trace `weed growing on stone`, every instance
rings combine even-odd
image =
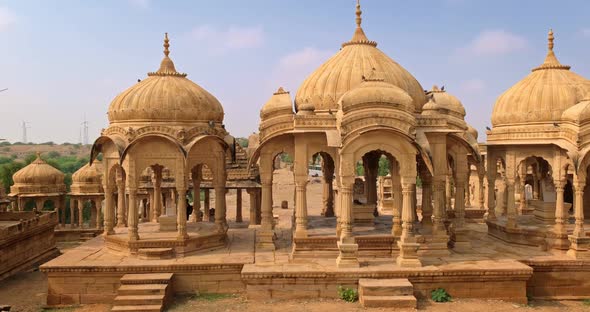
[[[338,286],[338,294],[341,299],[348,302],[356,302],[358,299],[358,293],[356,289],[350,288],[345,288],[341,286]]]
[[[590,299],[585,299],[582,301],[583,305],[588,306],[590,306]]]
[[[431,299],[436,302],[450,302],[452,298],[451,299],[451,295],[447,293],[445,289],[441,288],[438,288],[431,291]]]

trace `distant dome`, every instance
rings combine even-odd
[[[376,42],[368,40],[361,26],[361,15],[360,6],[357,4],[357,27],[351,41],[343,44],[342,49],[307,77],[298,89],[295,99],[295,106],[297,111],[308,105],[312,106],[316,113],[330,110],[334,111],[338,109],[338,102],[342,95],[362,83],[362,77],[369,75],[374,67],[379,69],[383,74],[384,81],[400,88],[406,92],[412,99],[415,111],[420,111],[426,100],[423,88],[413,76],[401,66],[376,47]]]
[[[353,109],[368,106],[374,107],[377,106],[386,106],[392,108],[396,108],[413,113],[414,109],[412,98],[403,90],[400,88],[384,81],[384,79],[372,77],[367,78],[363,77],[364,81],[357,87],[349,91],[343,95],[340,101],[342,110],[345,113]]]
[[[478,137],[478,132],[475,128],[470,125],[466,126],[468,127],[467,132],[468,133],[477,141]]]
[[[108,113],[110,123],[135,122],[207,122],[211,121],[223,123],[224,112],[221,104],[214,96],[198,85],[186,78],[186,74],[177,72],[173,62],[169,57],[169,41],[166,33],[164,48],[165,56],[161,63],[159,71],[148,73],[148,77],[121,93],[111,102]]]
[[[72,183],[83,183],[102,184],[102,164],[99,162],[95,162],[91,165],[87,164],[82,167],[72,175]]]
[[[439,105],[439,109],[444,109],[448,110],[452,113],[456,114],[458,118],[464,118],[466,114],[464,107],[459,99],[445,91],[444,88],[442,90],[435,85],[426,95],[431,95],[434,97],[434,101]]]
[[[11,188],[11,195],[22,193],[37,193],[41,194],[65,192],[66,188],[64,181],[65,175],[60,171],[42,160],[38,152],[36,159],[31,163],[15,173],[13,177],[14,184]]]
[[[266,103],[261,110],[261,118],[269,117],[273,115],[286,114],[293,114],[291,98],[288,91],[285,91],[281,86]]]
[[[560,120],[564,111],[578,103],[590,89],[590,81],[583,77],[570,71],[570,66],[562,65],[557,59],[553,51],[554,43],[553,31],[549,31],[548,53],[543,64],[536,68],[525,78],[500,95],[495,104],[492,115],[492,122],[493,126],[528,123],[532,124],[539,123],[548,123]]]

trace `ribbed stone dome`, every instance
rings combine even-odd
[[[148,73],[148,77],[121,93],[111,102],[108,113],[110,123],[139,122],[179,122],[183,123],[202,122],[223,122],[224,112],[221,104],[215,97],[197,84],[186,78],[186,74],[177,72],[173,62],[169,57],[169,41],[166,34],[164,46],[164,52],[165,56],[161,63],[159,71]]]
[[[384,79],[372,76],[367,78],[363,77],[364,81],[357,87],[349,91],[343,95],[340,101],[342,110],[345,113],[353,109],[367,106],[376,107],[384,107],[397,108],[404,111],[413,112],[413,100],[405,91],[398,87],[384,81]]]
[[[351,41],[343,44],[341,50],[308,76],[298,89],[295,99],[295,106],[298,111],[302,106],[312,105],[316,113],[330,110],[335,111],[338,107],[338,101],[345,93],[361,84],[363,76],[367,76],[371,73],[373,68],[378,68],[381,72],[385,82],[401,88],[412,98],[415,111],[421,111],[422,105],[427,102],[424,90],[417,80],[405,69],[376,47],[376,42],[368,40],[361,26],[361,15],[360,6],[357,4],[357,27]]]
[[[550,123],[560,120],[564,111],[580,102],[590,90],[590,81],[570,70],[570,66],[562,65],[557,59],[553,51],[554,43],[553,31],[549,31],[549,51],[543,64],[536,68],[525,78],[500,95],[495,104],[492,115],[492,126],[498,126],[516,124],[527,124]]]
[[[269,117],[273,115],[284,114],[293,114],[291,98],[288,91],[285,91],[281,86],[273,95],[261,109],[261,118]]]
[[[439,88],[435,85],[427,94],[433,96],[435,102],[439,105],[439,109],[444,109],[448,110],[456,115],[460,118],[464,118],[466,114],[464,107],[459,99],[444,90]]]
[[[13,176],[14,186],[23,185],[48,185],[46,186],[64,185],[65,189],[64,181],[65,175],[59,170],[48,164],[43,160],[41,158],[39,152],[36,159],[28,165],[16,172]]]
[[[82,167],[72,175],[72,183],[87,183],[102,184],[102,171],[103,171],[101,163],[97,161],[91,165],[87,164]]]

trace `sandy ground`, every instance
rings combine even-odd
[[[213,312],[220,311],[270,311],[293,312],[316,311],[338,312],[347,311],[385,311],[385,309],[363,309],[359,303],[349,303],[338,300],[298,300],[261,302],[257,301],[247,301],[244,296],[234,295],[177,296],[175,303],[169,310],[174,312],[193,311],[208,311]],[[472,312],[495,311],[590,311],[590,306],[584,304],[580,301],[533,301],[527,306],[498,301],[474,300],[463,299],[447,303],[436,303],[426,300],[419,302],[419,310],[424,311],[449,312],[459,311]],[[19,274],[10,278],[0,281],[0,305],[7,304],[12,306],[12,311],[44,311],[43,307],[46,301],[47,283],[44,275],[37,271],[33,271]],[[275,214],[292,214],[294,189],[293,177],[290,171],[283,169],[275,171],[273,199],[275,207]],[[307,197],[310,216],[320,216],[322,201],[322,186],[320,178],[311,178],[308,188]],[[55,311],[104,312],[110,311],[110,305],[87,305],[62,309],[55,309]],[[235,220],[236,195],[234,190],[227,195],[228,219]],[[244,223],[247,224],[249,217],[249,197],[245,191],[243,197],[243,211]],[[77,244],[61,244],[58,246],[65,254]],[[290,209],[279,209],[282,200],[288,200]]]

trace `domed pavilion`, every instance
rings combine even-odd
[[[85,204],[89,203],[90,217],[88,221],[88,228],[101,228],[102,212],[102,202],[104,198],[104,192],[102,180],[103,169],[101,162],[96,162],[91,165],[87,164],[81,168],[72,175],[72,183],[69,194],[70,200],[70,214],[71,226],[83,229],[85,220],[83,219]]]
[[[38,211],[43,210],[45,204],[48,200],[53,203],[54,209],[58,212],[60,225],[64,227],[66,219],[65,213],[65,202],[66,186],[64,182],[65,175],[61,171],[50,165],[41,158],[41,154],[37,153],[36,159],[13,175],[14,184],[10,188],[10,194],[7,195],[15,202],[15,211],[24,211],[29,201],[34,202],[34,208]]]
[[[258,162],[262,186],[262,224],[257,236],[258,248],[274,248],[273,211],[273,162],[279,154],[288,153],[294,161],[295,199],[295,215],[293,245],[293,258],[308,252],[328,253],[338,249],[338,267],[358,267],[358,253],[395,255],[400,266],[421,266],[419,256],[429,254],[448,254],[448,243],[465,243],[464,212],[465,187],[470,164],[479,165],[479,156],[473,130],[464,120],[465,110],[458,99],[438,88],[426,92],[417,80],[405,69],[377,47],[377,42],[368,39],[362,27],[361,8],[357,2],[356,15],[356,28],[350,41],[344,43],[339,51],[305,79],[299,88],[293,101],[289,92],[280,87],[260,110],[259,145],[252,156],[251,163]],[[316,163],[317,157],[321,158],[324,188],[322,216],[308,216],[306,193],[309,181],[308,164]],[[386,162],[392,182],[394,204],[392,216],[377,216],[377,184],[379,162]],[[365,195],[362,200],[355,200],[355,180],[359,166],[363,168],[364,188]],[[445,185],[449,179],[455,190],[456,197],[454,207],[446,207]],[[421,214],[422,218],[418,220],[416,189],[417,175],[422,182],[423,193]],[[448,220],[446,209],[454,210],[454,219]],[[376,229],[383,223],[390,229],[382,233]],[[317,223],[327,225],[331,228],[321,230]],[[451,226],[447,229],[445,221],[450,221]]]
[[[228,135],[223,125],[224,111],[219,101],[205,89],[188,79],[186,74],[178,72],[169,55],[169,40],[167,34],[164,41],[164,57],[157,71],[148,73],[147,77],[121,93],[111,102],[108,112],[109,126],[94,143],[91,159],[95,159],[98,154],[102,153],[102,172],[105,195],[104,218],[104,234],[108,246],[135,254],[141,246],[144,251],[149,247],[169,248],[178,253],[186,253],[199,249],[225,245],[227,229],[225,200],[226,186],[226,152],[228,145],[224,140]],[[215,223],[187,223],[187,193],[190,187],[189,180],[198,189],[204,169],[210,170],[212,187],[215,191]],[[139,206],[138,191],[142,177],[148,171],[153,181],[150,203],[151,221],[139,227]],[[173,189],[170,200],[163,198],[162,193],[163,170],[169,173]],[[115,202],[115,192],[117,196],[117,206]]]
[[[570,70],[570,66],[561,64],[554,53],[554,34],[551,30],[548,35],[548,51],[544,62],[523,79],[499,96],[495,104],[491,118],[493,127],[487,134],[487,173],[488,185],[493,185],[499,177],[504,191],[495,196],[493,187],[488,189],[488,204],[489,210],[488,225],[490,234],[507,241],[550,248],[570,250],[569,255],[581,256],[588,243],[584,228],[584,212],[590,213],[590,203],[587,180],[589,163],[590,138],[586,135],[589,124],[588,112],[590,93],[590,81]],[[569,211],[573,207],[575,225],[570,225]]]

